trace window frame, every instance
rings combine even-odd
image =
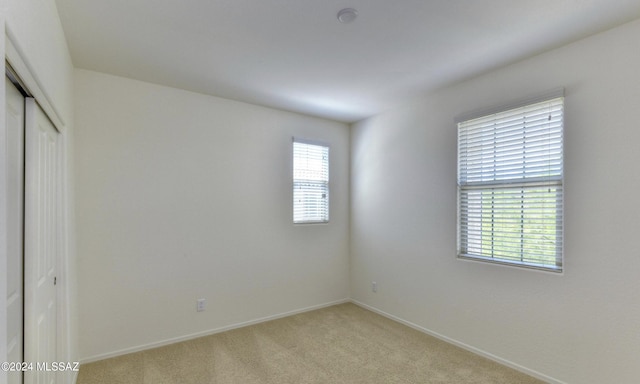
[[[460,116],[455,119],[457,133],[457,220],[456,253],[458,259],[492,263],[514,267],[540,270],[562,274],[565,268],[564,255],[564,221],[565,216],[564,201],[564,148],[565,116],[565,97],[563,88],[558,88],[534,97],[526,98],[504,106],[488,109],[474,111]],[[524,173],[521,179],[506,179],[498,182],[494,181],[487,181],[475,182],[469,187],[471,183],[465,184],[461,182],[461,162],[460,125],[477,119],[486,118],[503,113],[525,108],[539,103],[551,101],[559,98],[561,102],[560,110],[561,114],[559,131],[560,171],[559,177],[549,177],[548,179],[537,177],[527,178]],[[469,236],[480,234],[484,235],[485,229],[475,230],[475,234],[469,231],[471,223],[468,219],[470,212],[468,194],[465,199],[466,205],[464,210],[467,215],[467,220],[464,224],[466,228],[463,228],[463,221],[461,217],[463,209],[463,190],[467,192],[474,189],[482,193],[493,191],[499,186],[508,190],[522,189],[522,195],[521,202],[525,201],[524,190],[537,185],[543,185],[544,189],[549,188],[549,194],[544,201],[555,201],[555,211],[556,233],[554,238],[555,252],[555,264],[544,263],[542,257],[538,263],[526,262],[523,256],[530,248],[521,248],[519,261],[512,255],[496,258],[493,248],[490,253],[490,257],[486,256],[487,251],[483,249],[485,245],[480,245],[480,254],[470,252]],[[501,236],[501,232],[492,228],[488,231],[492,242]],[[483,206],[478,213],[482,216],[488,214]],[[523,234],[526,228],[524,222],[519,225]],[[554,221],[545,219],[545,224],[550,225]],[[485,204],[481,197],[481,207]],[[550,188],[557,188],[552,193]],[[467,242],[463,244],[463,236]],[[555,199],[550,197],[555,194]]]
[[[330,155],[331,151],[330,146],[327,142],[316,140],[297,137],[293,137],[291,146],[292,154],[291,156],[292,162],[292,220],[294,225],[323,224],[328,224],[330,220]],[[296,179],[296,159],[295,150],[296,144],[321,147],[326,151],[326,167],[323,165],[326,170],[326,180],[318,180]],[[296,220],[297,213],[296,194],[296,189],[302,184],[314,184],[316,187],[320,185],[323,189],[325,196],[321,198],[325,200],[324,205],[326,206],[325,211],[321,213],[319,218],[314,218],[302,220]]]

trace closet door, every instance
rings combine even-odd
[[[23,222],[24,170],[24,113],[25,99],[15,86],[5,77],[6,93],[6,116],[8,168],[7,166],[8,182],[7,206],[8,214],[7,243],[8,256],[7,271],[7,350],[8,362],[23,362],[23,307],[24,303],[23,290]],[[8,372],[8,384],[22,384],[22,372]]]
[[[26,112],[25,117],[26,142],[25,151],[25,328],[24,361],[42,364],[56,362],[56,318],[57,298],[56,291],[56,262],[58,258],[58,231],[60,227],[60,206],[59,201],[61,166],[59,152],[59,134],[51,122],[33,99],[27,97],[25,105]],[[56,382],[56,373],[48,369],[36,369],[24,373],[24,384],[52,384]]]

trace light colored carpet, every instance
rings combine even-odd
[[[426,383],[527,384],[541,381],[449,344],[352,304],[348,303],[158,348],[92,363],[81,366],[77,384],[255,384],[358,383],[411,384]]]

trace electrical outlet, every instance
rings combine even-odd
[[[203,298],[197,300],[197,312],[201,312],[205,310],[206,302],[207,301]]]
[[[377,291],[377,282],[373,281],[372,284],[372,292],[376,293]]]

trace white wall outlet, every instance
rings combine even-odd
[[[205,310],[206,304],[206,300],[203,298],[197,300],[197,312],[201,312]]]
[[[377,292],[377,282],[373,281],[372,284],[372,292],[375,292],[373,293]]]

